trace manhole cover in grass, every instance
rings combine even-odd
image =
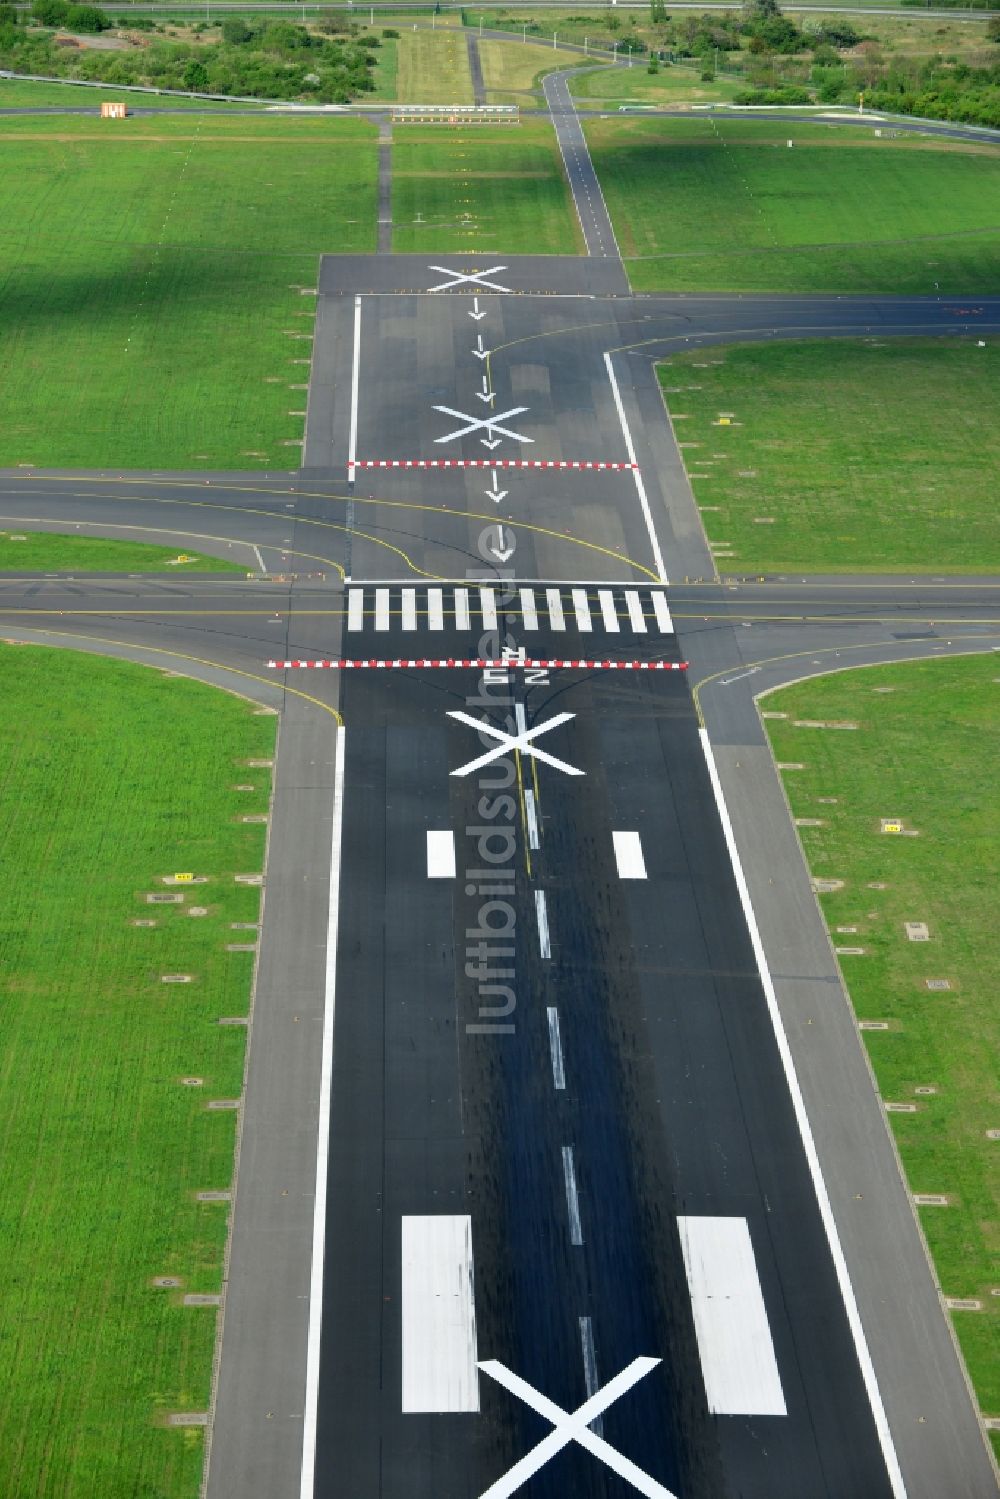
[[[180,1278],[171,1276],[160,1276],[153,1278],[152,1285],[157,1288],[163,1288],[168,1289],[180,1287],[183,1283]]]

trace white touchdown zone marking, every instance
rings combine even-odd
[[[319,1370],[322,1318],[332,1075],[341,856],[344,792],[345,730],[338,726],[336,734],[333,811],[321,1061],[314,1210],[311,1263],[300,1499],[313,1499],[314,1492]]]
[[[612,836],[619,877],[623,879],[646,879],[647,875],[639,832],[630,831],[613,831]]]
[[[426,834],[427,872],[429,878],[444,878],[453,879],[456,875],[456,854],[454,833],[450,831],[428,830]]]
[[[558,1010],[554,1007],[548,1007],[546,1012],[547,1018],[551,1062],[554,1088],[561,1091],[565,1089],[566,1084],[564,1063],[561,1042],[560,1024]]]
[[[536,917],[538,929],[541,956],[544,960],[551,958],[551,951],[546,899],[544,891],[538,890],[535,893]]]
[[[766,1000],[820,1212],[884,1458],[894,1499],[906,1499],[906,1489],[888,1422],[818,1155],[757,924],[707,730],[701,729],[699,734],[733,870],[748,926]]]
[[[634,447],[618,385],[614,372],[611,354],[606,351],[604,359],[630,463],[633,465],[632,471],[647,531],[658,576],[662,583],[669,582],[654,526],[651,512],[641,473],[638,466]]]
[[[739,1217],[678,1217],[680,1237],[709,1411],[716,1415],[786,1416],[787,1412],[747,1220]]]
[[[479,1402],[471,1218],[467,1215],[402,1216],[401,1224],[402,1246],[402,1413],[478,1412]]]
[[[562,1146],[562,1159],[571,1243],[578,1247],[583,1245],[583,1237],[575,1170],[573,1146]]]

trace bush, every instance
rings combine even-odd
[[[70,31],[96,34],[111,29],[113,24],[109,16],[95,6],[86,4],[69,5],[63,25]]]
[[[192,58],[186,65],[183,74],[183,84],[185,89],[194,92],[205,92],[208,87],[208,73],[202,62]]]
[[[69,7],[65,0],[33,0],[32,11],[33,17],[44,26],[56,27],[63,24]]]
[[[738,91],[734,97],[734,102],[739,105],[797,105],[811,103],[811,97],[808,90],[800,87],[778,87]]]
[[[394,28],[388,27],[382,29],[382,37],[385,39],[398,39],[400,36],[400,32]]]
[[[12,27],[17,25],[19,21],[19,13],[17,9],[14,5],[5,3],[0,3],[0,28]]]
[[[222,24],[222,35],[224,42],[230,45],[243,45],[252,39],[253,33],[250,27],[242,17],[234,16],[226,16]]]

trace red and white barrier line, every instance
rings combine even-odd
[[[590,461],[506,459],[500,460],[430,459],[396,459],[392,460],[357,460],[353,467],[360,469],[512,469],[599,471],[632,471],[638,469],[638,464],[629,462],[602,462]]]
[[[269,660],[266,667],[278,670],[303,669],[401,669],[423,668],[446,669],[561,669],[667,671],[688,669],[688,662],[653,660],[606,660],[566,658],[534,658],[511,660],[500,658],[474,658],[470,659],[448,658],[362,658],[342,659],[307,659]]]

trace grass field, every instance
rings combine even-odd
[[[261,119],[219,114],[106,123],[86,118],[7,118],[0,139],[0,465],[292,469],[300,462],[315,298],[299,291],[315,287],[320,252],[375,249],[376,129],[358,121],[285,117]]]
[[[996,475],[1000,454],[1000,347],[963,340],[880,339],[735,345],[679,355],[660,367],[660,378],[691,481],[709,539],[733,555],[718,561],[722,572],[988,572],[1000,569],[1000,532],[996,517]],[[720,414],[731,414],[732,425],[717,425]]]
[[[638,289],[935,293],[1000,290],[1000,146],[951,142],[943,145],[918,137],[876,138],[873,129],[747,120],[677,120],[643,117],[587,121],[585,129],[632,283]]]
[[[837,674],[763,698],[762,709],[789,716],[766,724],[778,762],[805,762],[805,770],[785,773],[785,785],[794,815],[822,818],[822,827],[800,830],[810,870],[817,877],[843,879],[844,889],[820,898],[834,944],[864,947],[864,956],[843,956],[842,966],[859,1019],[888,1021],[889,1030],[864,1033],[882,1098],[917,1105],[917,1113],[889,1115],[912,1192],[953,1196],[952,1205],[919,1209],[944,1296],[979,1299],[983,1310],[952,1313],[980,1405],[986,1415],[1000,1415],[1000,1299],[990,1293],[1000,1285],[1000,1148],[985,1132],[998,1127],[997,1078],[1000,1061],[1000,1012],[995,1001],[1000,975],[995,906],[1000,870],[1000,803],[997,799],[1000,698],[995,657],[980,656]],[[856,721],[856,733],[793,727],[796,719]],[[882,835],[879,820],[899,816],[917,837]],[[904,933],[905,921],[927,922],[930,942],[908,942]],[[928,991],[926,978],[947,978],[949,991]]]
[[[216,1022],[248,1013],[252,956],[226,952],[226,942],[247,940],[229,924],[258,920],[259,890],[234,883],[233,874],[263,868],[264,829],[235,819],[268,809],[270,772],[242,767],[243,759],[273,756],[275,723],[235,697],[142,667],[41,648],[0,646],[6,710],[0,725],[0,758],[5,791],[0,810],[5,892],[0,931],[5,981],[0,1049],[0,1237],[4,1246],[4,1295],[0,1302],[0,1493],[66,1499],[194,1499],[199,1490],[204,1432],[160,1425],[168,1412],[207,1409],[217,1317],[210,1307],[184,1308],[183,1294],[221,1291],[227,1205],[195,1201],[196,1192],[231,1187],[236,1115],[205,1110],[206,1101],[240,1096],[246,1029]],[[210,883],[184,890],[184,905],[151,906],[142,899],[175,870],[209,875]],[[193,973],[190,985],[165,985],[161,973]],[[153,1288],[157,1276],[179,1277],[178,1290]],[[202,1077],[200,1088],[181,1084],[184,1077]]]
[[[441,130],[422,126],[396,128],[393,151],[393,250],[401,252],[489,249],[509,253],[583,253],[582,241],[553,130],[547,121],[525,120],[516,126]]]
[[[89,108],[99,115],[100,103],[105,99],[125,100],[130,109],[190,109],[198,112],[225,111],[230,107],[223,103],[211,104],[177,97],[130,93],[110,86],[105,90],[71,85],[36,83],[5,79],[0,79],[0,108],[59,106],[65,108]]]
[[[0,532],[0,571],[71,571],[146,572],[225,572],[245,575],[247,567],[222,559],[152,544],[40,532],[24,532],[16,529]],[[186,558],[182,564],[175,560],[182,555]]]
[[[400,38],[396,41],[383,43],[384,47],[394,46],[397,53],[395,94],[383,95],[403,103],[473,103],[473,95],[465,31],[443,27],[439,30],[408,30],[404,24],[399,24]]]
[[[581,103],[596,103],[610,108],[631,103],[654,104],[660,107],[680,106],[694,103],[730,101],[742,84],[720,77],[712,82],[702,82],[697,68],[664,65],[657,74],[649,74],[644,63],[638,63],[631,68],[611,67],[580,75],[571,80],[570,92]]]
[[[548,72],[578,65],[581,60],[578,54],[565,49],[537,44],[484,38],[478,43],[485,85],[490,101],[495,93],[518,93],[538,88],[540,76]],[[530,105],[531,99],[520,99],[524,106]]]

